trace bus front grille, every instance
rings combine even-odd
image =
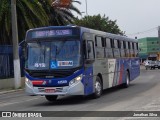
[[[30,76],[37,78],[50,78],[48,79],[55,78],[62,78],[70,76],[75,72],[73,71],[31,71],[29,72],[28,72]]]

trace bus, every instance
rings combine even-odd
[[[39,95],[44,96],[49,101],[56,101],[58,96],[75,95],[80,95],[84,96],[91,95],[95,98],[101,97],[103,90],[109,88],[120,85],[127,88],[130,84],[130,82],[140,75],[140,64],[138,56],[138,41],[127,37],[104,32],[83,27],[71,25],[72,26],[54,26],[46,27],[31,29],[27,31],[25,40],[26,44],[25,61],[25,90],[28,95]]]

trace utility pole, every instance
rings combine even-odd
[[[13,49],[13,55],[14,71],[14,86],[16,90],[18,88],[21,87],[21,81],[20,66],[19,53],[18,38],[17,22],[16,6],[16,0],[11,0],[11,8],[12,24],[12,33]]]
[[[85,0],[86,6],[86,16],[88,16],[88,7],[87,0]]]
[[[81,12],[81,20],[83,17],[83,13],[84,13],[86,12]]]

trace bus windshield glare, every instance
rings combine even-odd
[[[40,41],[36,42],[28,43],[28,57],[26,61],[26,69],[31,70],[50,70],[61,69],[65,69],[76,68],[81,66],[81,58],[80,45],[80,41],[76,40],[59,40],[55,41],[56,40],[48,42]]]

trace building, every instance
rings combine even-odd
[[[138,39],[139,51],[139,56],[143,62],[145,59],[146,59],[150,58],[160,60],[160,38],[156,37],[148,37],[146,38]]]

